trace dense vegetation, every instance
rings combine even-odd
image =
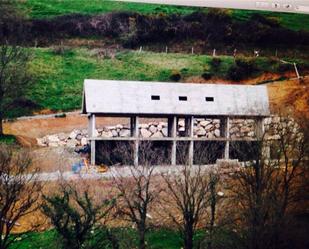
[[[94,0],[86,3],[82,0],[68,0],[56,1],[34,0],[28,0],[26,1],[20,1],[18,5],[19,7],[27,12],[31,18],[40,19],[49,18],[62,15],[73,14],[89,14],[87,15],[99,14],[117,11],[132,11],[144,14],[156,14],[160,13],[169,14],[189,14],[196,11],[202,11],[207,12],[206,8],[183,7],[179,6],[158,5],[120,2],[111,0]],[[263,15],[278,20],[283,26],[293,30],[309,30],[309,19],[307,15],[301,14],[277,13],[263,12]],[[243,21],[248,20],[252,15],[257,13],[257,11],[233,10],[231,12],[233,18]]]

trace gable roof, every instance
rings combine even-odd
[[[151,115],[155,116],[174,115],[183,115],[204,116],[208,115],[237,116],[268,116],[270,113],[268,95],[266,86],[231,85],[221,84],[205,84],[157,82],[120,81],[104,80],[95,80],[85,79],[84,85],[82,113],[89,113],[107,115],[117,115],[121,116],[132,115]]]

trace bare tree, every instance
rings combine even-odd
[[[124,219],[133,223],[137,228],[139,240],[138,248],[142,249],[146,248],[146,240],[145,236],[148,229],[147,221],[150,216],[150,212],[153,204],[156,200],[160,193],[159,185],[155,186],[155,175],[154,177],[155,162],[159,165],[162,157],[161,152],[151,149],[151,143],[146,142],[140,144],[139,152],[140,166],[132,166],[128,167],[128,173],[115,173],[114,178],[114,182],[116,187],[119,192],[118,204],[117,206],[119,215]],[[130,151],[128,150],[122,150],[123,156],[129,163],[131,155],[125,154],[124,151]]]
[[[234,176],[231,182],[232,197],[240,223],[243,227],[246,235],[245,239],[248,248],[256,249],[265,248],[279,248],[280,236],[280,232],[283,231],[288,220],[288,209],[294,209],[297,205],[297,199],[298,193],[302,188],[300,178],[303,176],[308,163],[308,141],[305,137],[299,125],[292,118],[279,118],[276,123],[272,124],[263,136],[260,142],[253,144],[247,144],[247,146],[242,146],[242,151],[235,144],[233,148],[241,154],[250,154],[254,156],[245,163],[245,167],[241,168]]]
[[[209,229],[212,235],[215,221],[217,201],[216,194],[216,186],[218,183],[219,178],[217,174],[203,166],[194,166],[188,163],[185,153],[177,153],[180,155],[184,155],[184,158],[179,161],[185,162],[183,166],[180,166],[179,172],[172,174],[161,173],[162,177],[167,187],[166,192],[167,197],[162,200],[166,203],[169,203],[172,208],[167,213],[179,230],[183,239],[183,245],[185,249],[193,249],[194,235],[195,237],[198,228]],[[209,161],[211,152],[210,148],[206,149],[207,145],[203,145],[201,149],[204,153],[197,153],[202,157],[207,157],[205,161]],[[210,236],[207,241],[211,241],[212,237]],[[211,242],[207,244],[211,249]],[[200,157],[198,161],[204,161]]]
[[[28,71],[28,64],[30,57],[29,50],[18,46],[4,43],[6,44],[0,45],[0,136],[3,135],[3,131],[2,122],[4,117],[9,114],[7,111],[8,109],[12,109],[12,106],[19,100],[23,100],[32,82],[30,75]]]
[[[24,151],[16,151],[11,147],[4,145],[0,145],[0,235],[0,249],[5,249],[9,247],[13,241],[10,236],[12,230],[19,220],[25,216],[37,210],[38,206],[37,202],[40,195],[41,185],[37,180],[37,176],[38,170],[30,171],[31,161],[28,153]]]
[[[61,238],[61,243],[64,248],[70,248],[74,249],[85,248],[95,248],[100,245],[105,246],[111,243],[113,248],[118,248],[117,240],[113,236],[106,227],[100,226],[97,224],[101,219],[106,219],[114,205],[114,200],[105,199],[103,203],[95,204],[89,195],[87,188],[81,193],[74,187],[67,184],[61,185],[61,193],[50,196],[43,196],[44,201],[42,205],[42,212],[50,219],[52,224]],[[95,238],[99,235],[99,240]],[[106,240],[102,239],[106,236]]]

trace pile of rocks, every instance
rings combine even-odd
[[[52,147],[65,146],[71,147],[82,146],[87,144],[88,133],[87,129],[76,129],[68,134],[63,133],[44,136],[46,137],[38,138],[37,141],[39,146],[48,146]],[[219,138],[222,134],[221,129],[220,119],[200,119],[198,118],[194,120],[194,126],[193,131],[194,137]],[[255,135],[255,124],[254,120],[248,119],[231,119],[230,126],[230,132],[231,138],[253,138]],[[159,138],[168,136],[168,128],[166,122],[152,122],[139,125],[139,136],[143,138]],[[130,137],[131,133],[130,129],[128,125],[119,125],[102,127],[95,130],[94,136],[111,138],[114,137]],[[185,123],[184,119],[180,119],[178,123],[178,131],[177,136],[185,136]]]
[[[230,131],[230,136],[232,139],[241,138],[247,139],[256,137],[256,133],[255,131],[256,129],[255,120],[251,119],[230,119],[230,128],[229,133]]]

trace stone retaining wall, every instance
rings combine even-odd
[[[53,147],[64,146],[73,147],[87,145],[88,131],[87,129],[80,130],[76,129],[68,134],[64,133],[49,135],[37,139],[38,145],[41,146],[48,146]],[[194,128],[193,132],[195,137],[218,138],[222,136],[220,129],[221,126],[220,119],[200,119],[198,118],[194,120]],[[255,138],[255,121],[252,119],[230,119],[230,134],[231,138]],[[167,137],[168,135],[167,122],[151,122],[149,123],[139,125],[139,131],[140,137],[147,138],[153,137],[154,138]],[[95,132],[98,137],[130,137],[130,129],[128,125],[122,125],[120,124],[115,126],[109,126],[97,128]],[[185,124],[184,120],[179,120],[178,125],[178,132],[177,136],[184,136],[185,128]]]

